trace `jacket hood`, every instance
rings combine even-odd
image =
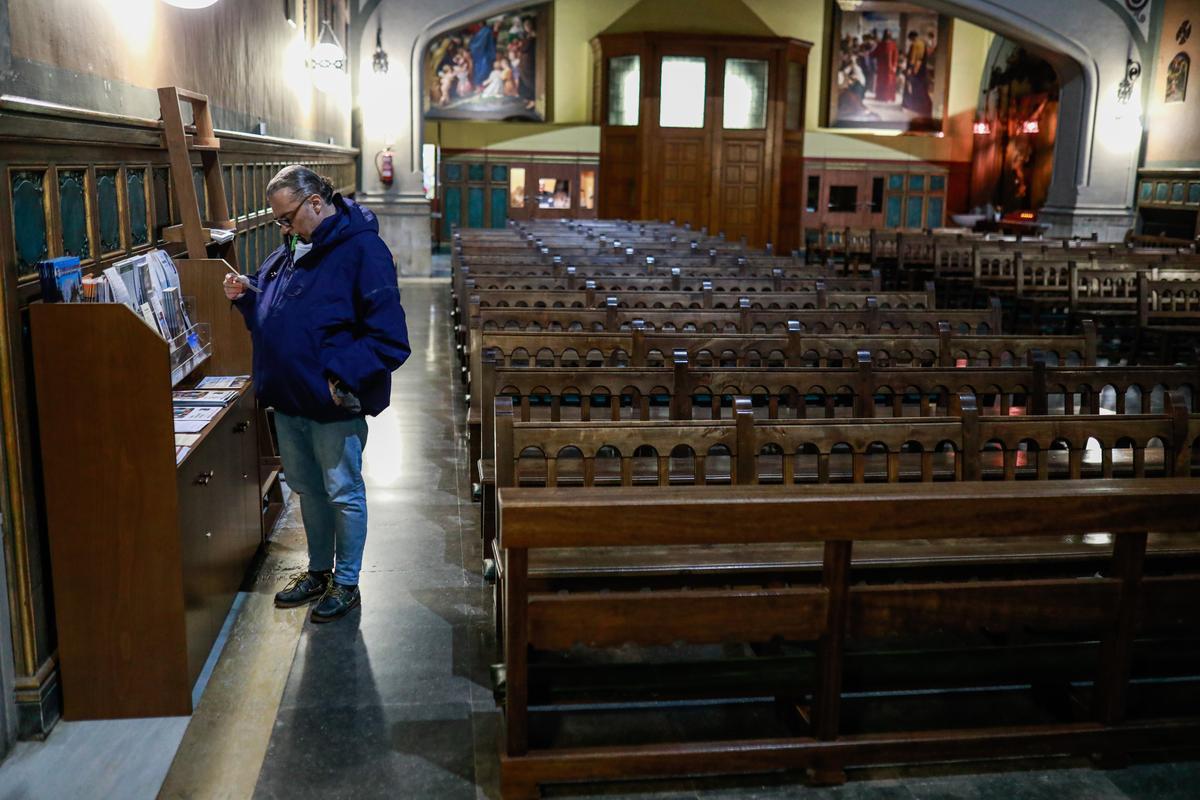
[[[337,211],[336,215],[325,220],[314,230],[311,240],[314,250],[332,248],[353,237],[365,232],[378,234],[379,226],[376,216],[370,211],[343,197],[339,194],[335,194],[333,203]]]

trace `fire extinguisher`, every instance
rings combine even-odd
[[[380,181],[386,186],[390,186],[394,180],[393,153],[390,147],[386,147],[376,154],[375,161]]]

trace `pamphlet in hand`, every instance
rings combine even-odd
[[[246,375],[239,376],[211,376],[203,378],[195,387],[197,389],[239,389],[245,386],[250,380],[250,376]]]
[[[198,434],[184,433],[175,433],[175,445],[178,447],[191,447],[200,438]]]
[[[224,406],[236,400],[240,394],[236,391],[220,390],[216,391],[198,390],[175,390],[173,394],[173,404],[181,406]]]
[[[176,445],[175,452],[176,450],[176,462],[177,466],[187,455],[190,451],[190,446],[184,446]]]

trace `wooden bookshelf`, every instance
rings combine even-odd
[[[215,419],[177,467],[175,457],[169,345],[126,306],[115,304],[34,304],[30,310],[38,415],[65,718],[73,720],[178,715],[191,712],[191,691],[262,538],[257,413],[249,386]],[[185,296],[195,297],[193,319],[212,326],[212,354],[179,387],[190,385],[204,375],[248,374],[251,340],[238,314],[222,296],[220,260],[177,261]]]

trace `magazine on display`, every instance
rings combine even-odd
[[[229,390],[243,388],[249,381],[251,376],[245,375],[239,376],[211,376],[203,378],[195,387],[197,389],[224,389]]]
[[[236,400],[240,394],[236,391],[181,390],[175,390],[173,394],[173,404],[179,406],[210,406],[223,407]]]
[[[43,302],[51,303],[55,302],[74,303],[83,302],[83,279],[80,258],[73,256],[64,256],[40,261],[37,265],[40,286]]]
[[[220,412],[221,406],[186,406],[174,405],[173,410],[174,429],[176,433],[198,433],[203,431]]]

